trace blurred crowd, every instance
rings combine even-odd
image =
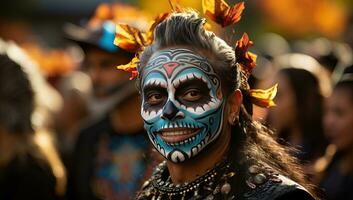
[[[0,17],[0,199],[12,200],[29,199],[93,200],[98,199],[118,200],[132,198],[152,169],[161,159],[150,144],[140,115],[140,98],[134,82],[129,80],[129,74],[117,70],[116,66],[128,63],[135,55],[114,45],[115,23],[125,23],[143,30],[148,27],[152,14],[131,5],[114,3],[115,4],[100,4],[93,12],[79,20],[69,20],[61,27],[62,33],[56,35],[66,42],[64,47],[52,47],[32,32],[29,24],[19,23],[10,16]],[[284,12],[286,7],[277,1],[263,1],[269,3],[262,5],[250,5],[249,15],[257,9],[262,9],[265,17],[277,19],[272,22],[286,24],[276,32],[262,32],[255,35],[253,51],[258,55],[257,67],[251,77],[251,83],[254,88],[267,88],[277,82],[278,92],[275,100],[276,106],[269,109],[255,107],[253,117],[274,129],[279,142],[292,150],[293,156],[298,158],[306,171],[309,179],[325,199],[333,200],[342,199],[353,199],[353,43],[351,36],[353,27],[353,13],[348,13],[344,17],[338,7],[331,7],[336,14],[332,16],[324,16],[326,23],[311,23],[304,18],[288,19],[275,16],[277,7],[270,6],[270,2],[279,4]],[[316,4],[305,7],[309,13],[309,9],[329,9],[330,4],[318,8],[314,5],[332,1],[316,0]],[[224,31],[224,38],[241,37],[230,31]],[[315,24],[322,32],[312,34]],[[294,34],[302,35],[310,31],[309,35],[294,38]],[[299,33],[286,34],[290,28]],[[303,24],[302,30],[294,23]],[[332,23],[333,18],[339,22]],[[295,9],[288,11],[295,13]]]

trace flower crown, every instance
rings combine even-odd
[[[170,13],[163,13],[159,15],[151,22],[150,27],[147,32],[142,32],[139,30],[126,24],[117,24],[116,29],[116,36],[114,42],[115,45],[130,52],[135,53],[135,57],[127,64],[118,66],[117,68],[131,73],[130,81],[131,80],[138,76],[137,66],[139,62],[139,55],[144,49],[146,47],[152,44],[154,37],[154,31],[157,25],[160,23],[170,15]],[[250,89],[250,88],[247,82],[253,70],[256,66],[256,60],[257,56],[249,51],[247,50],[254,44],[249,38],[247,33],[244,33],[240,39],[235,44],[235,55],[237,60],[237,64],[241,69],[241,74],[242,82],[247,84],[244,87],[248,92],[252,103],[258,106],[267,108],[275,105],[273,100],[277,91],[277,84],[266,90],[260,89]],[[242,13],[245,8],[244,2],[237,3],[233,6],[229,6],[224,0],[202,0],[202,5],[204,14],[213,21],[224,27],[234,24],[240,21]],[[183,12],[183,8],[169,0],[173,12]]]

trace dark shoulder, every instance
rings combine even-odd
[[[0,196],[2,195],[6,197],[5,199],[56,199],[55,188],[56,180],[51,168],[47,161],[29,154],[25,154],[16,156],[8,165],[5,170],[4,184],[2,189],[4,190]]]
[[[309,200],[315,200],[306,189],[302,186],[296,182],[285,176],[275,172],[269,167],[260,167],[256,165],[249,166],[249,172],[245,181],[245,183],[248,189],[244,194],[244,199],[251,200],[259,200],[257,199],[266,200],[290,200],[294,199]]]
[[[289,192],[286,192],[286,193],[275,199],[278,200],[299,200],[297,199],[305,200],[311,200],[315,199],[306,191],[301,189],[297,189]]]
[[[29,153],[26,153],[22,155],[17,155],[9,164],[7,168],[9,173],[13,175],[14,176],[18,176],[18,180],[22,178],[24,179],[29,177],[34,178],[41,178],[41,177],[49,179],[54,179],[54,174],[53,176],[52,170],[49,164],[45,159]]]

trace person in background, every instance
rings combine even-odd
[[[62,107],[55,116],[55,130],[58,149],[60,153],[65,166],[70,166],[72,153],[81,127],[85,122],[88,118],[90,114],[87,105],[87,100],[91,94],[91,81],[88,75],[81,71],[74,71],[69,74],[62,76],[58,82],[57,88],[61,95],[63,100]]]
[[[322,116],[323,114],[323,103],[324,99],[321,92],[318,80],[315,75],[307,70],[298,68],[286,68],[279,70],[274,79],[273,82],[278,83],[278,92],[276,98],[276,106],[269,110],[268,119],[270,126],[276,130],[279,138],[284,145],[290,145],[296,147],[299,151],[295,152],[296,155],[303,163],[308,164],[309,161],[315,160],[322,155],[327,144],[327,142],[323,134]]]
[[[99,23],[92,27],[90,23],[82,27],[71,27],[69,32],[72,33],[71,38],[83,47],[86,55],[84,63],[84,67],[87,71],[91,79],[93,88],[93,93],[92,98],[94,103],[88,104],[92,114],[96,116],[94,121],[86,124],[79,132],[73,155],[68,195],[70,199],[81,200],[108,199],[128,199],[134,196],[136,191],[140,186],[144,175],[148,172],[146,156],[151,148],[148,144],[145,133],[143,129],[143,122],[140,114],[140,109],[138,93],[133,83],[129,81],[129,75],[123,72],[116,70],[116,66],[126,63],[135,55],[115,46],[113,42],[115,35],[115,25],[112,20],[104,19]],[[114,4],[110,5],[103,4],[97,8],[97,13],[101,10],[111,11],[119,8],[118,16],[123,16],[124,12],[128,11],[132,8],[127,6],[118,7]],[[87,32],[86,38],[80,38],[79,30]]]
[[[353,65],[345,69],[343,74],[338,82],[334,87],[332,94],[327,101],[324,118],[324,126],[325,134],[332,145],[324,157],[320,160],[323,167],[318,176],[319,176],[318,181],[320,186],[327,195],[327,200],[348,199],[353,199],[353,193],[352,189],[353,183]]]
[[[63,179],[64,172],[63,167],[53,146],[45,133],[35,130],[32,121],[32,115],[35,109],[36,100],[34,92],[32,88],[32,84],[20,65],[13,61],[5,54],[1,54],[0,57],[0,199],[13,200],[23,199],[30,200],[46,199],[47,200],[55,200],[61,198],[64,192],[65,182]],[[16,54],[19,58],[23,55]]]
[[[134,87],[127,81],[129,77],[122,73],[116,71],[116,66],[131,60],[134,54],[121,49],[114,45],[115,29],[115,23],[121,22],[129,24],[135,27],[146,28],[148,21],[143,12],[129,5],[115,3],[111,4],[102,3],[97,7],[93,16],[85,24],[77,25],[70,23],[65,24],[64,29],[65,37],[79,45],[83,49],[85,56],[82,66],[82,70],[88,74],[91,80],[92,88],[91,95],[87,97],[88,104],[87,106],[89,111],[90,117],[93,121],[105,116],[105,115],[116,103],[125,98],[125,95],[129,96],[129,92],[134,91]]]

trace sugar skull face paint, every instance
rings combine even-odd
[[[224,102],[221,91],[220,80],[206,59],[196,54],[192,50],[178,48],[163,50],[155,52],[141,73],[141,86],[143,98],[141,113],[144,120],[146,130],[150,139],[157,150],[166,158],[174,162],[182,162],[195,156],[219,136],[222,128],[223,118]]]

